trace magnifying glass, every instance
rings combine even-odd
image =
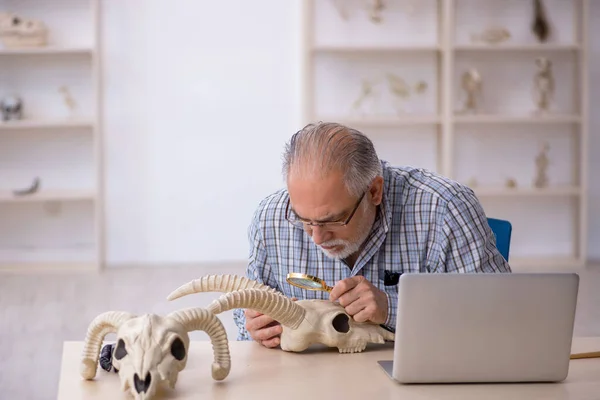
[[[324,280],[310,275],[299,273],[288,273],[286,278],[287,282],[294,286],[307,290],[332,292],[331,291],[333,288],[327,285]]]

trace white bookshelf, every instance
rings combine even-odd
[[[589,0],[542,0],[551,28],[550,39],[541,44],[532,32],[533,2],[517,0],[385,0],[380,24],[369,20],[368,7],[374,2],[319,0],[305,0],[303,11],[303,122],[326,120],[340,122],[360,129],[372,138],[381,157],[395,164],[425,167],[472,186],[490,217],[509,219],[514,226],[510,259],[513,268],[543,268],[579,267],[585,265],[587,250],[588,109],[587,22]],[[537,56],[552,60],[556,89],[550,114],[542,115],[533,113],[532,89]],[[460,86],[462,72],[475,67],[483,78],[483,95],[477,113],[465,114],[458,112],[464,93]],[[534,159],[543,143],[550,144],[547,188],[535,188],[532,183],[536,170]],[[473,40],[473,36],[492,26],[506,27],[511,37],[501,43],[491,44]],[[386,83],[386,74],[391,73],[403,78],[410,91],[409,98],[394,97]],[[377,96],[358,110],[352,107],[361,92],[364,79],[369,79]],[[418,93],[414,90],[421,81],[426,82],[426,90]],[[336,5],[344,5],[344,19]],[[508,187],[507,180],[516,181],[516,187]]]
[[[15,13],[21,17],[42,20],[49,28],[48,45],[43,47],[7,48],[0,41],[0,96],[17,95],[23,99],[24,115],[21,120],[4,122],[0,120],[0,222],[0,270],[20,271],[81,270],[97,270],[103,265],[103,171],[101,114],[102,108],[101,93],[100,0],[70,0],[52,1],[26,0],[0,0],[0,11]],[[15,190],[27,188],[36,177],[42,182],[37,192],[26,195],[16,195]],[[73,111],[67,106],[59,87],[66,86],[77,104]]]

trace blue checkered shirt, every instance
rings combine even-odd
[[[456,182],[423,169],[404,167],[394,167],[383,160],[384,193],[372,231],[362,252],[352,269],[344,261],[328,258],[313,242],[309,235],[301,228],[295,227],[286,220],[285,215],[288,198],[287,190],[282,189],[270,195],[260,202],[248,231],[250,247],[249,263],[247,267],[247,277],[275,288],[287,296],[302,299],[329,299],[329,293],[321,291],[306,291],[288,284],[285,279],[289,272],[303,273],[323,278],[331,287],[339,280],[360,274],[388,295],[388,316],[385,326],[395,330],[398,292],[396,280],[388,277],[409,273],[511,272],[509,265],[496,248],[494,236],[488,224],[483,208],[472,190]],[[235,309],[234,320],[239,329],[238,340],[252,340],[245,328],[245,317],[242,309]]]

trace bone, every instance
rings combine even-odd
[[[276,290],[268,286],[242,276],[236,275],[209,275],[204,277],[191,281],[174,290],[167,298],[169,301],[191,294],[202,292],[229,292],[254,288],[274,292],[276,292]]]
[[[98,359],[102,343],[105,336],[110,333],[115,333],[123,322],[135,317],[132,313],[117,311],[110,311],[98,315],[91,323],[87,332],[82,353],[82,361],[80,373],[84,379],[93,379],[96,374]]]
[[[304,319],[306,312],[304,308],[295,303],[290,299],[279,293],[257,289],[244,289],[224,294],[213,302],[206,308],[216,314],[221,313],[236,308],[247,308],[255,310],[269,316],[283,325],[295,330]]]
[[[391,332],[384,328],[380,326],[379,328],[379,332],[385,340],[390,341],[395,341],[395,333]]]
[[[226,331],[221,321],[209,310],[202,308],[189,308],[177,311],[170,314],[168,316],[180,322],[187,331],[200,330],[204,331],[210,336],[214,351],[214,362],[212,366],[212,375],[214,380],[222,380],[226,378],[230,371],[231,363]]]

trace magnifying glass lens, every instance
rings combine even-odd
[[[292,282],[297,285],[300,286],[307,288],[322,288],[322,284],[319,283],[309,279],[297,278],[289,278],[290,283]]]

